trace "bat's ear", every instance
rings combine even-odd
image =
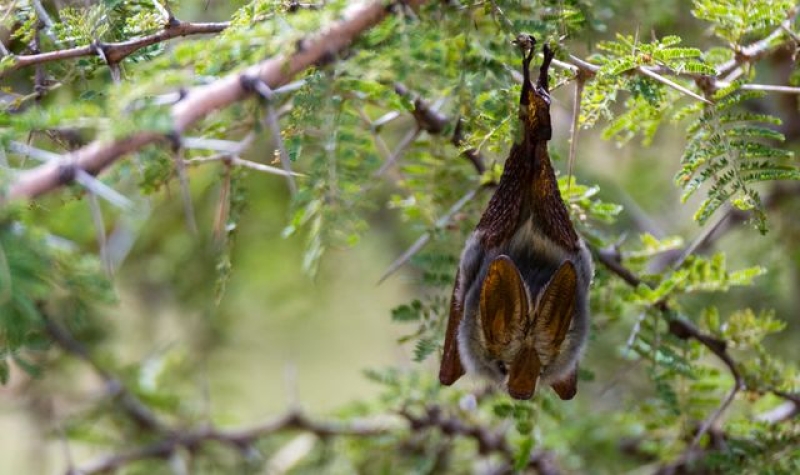
[[[570,327],[575,310],[577,287],[577,276],[575,268],[571,261],[567,260],[563,262],[542,291],[535,310],[534,334],[539,348],[545,348],[552,358],[556,355]]]
[[[497,356],[516,336],[521,335],[521,331],[529,317],[529,304],[527,292],[517,267],[508,256],[502,255],[494,259],[490,265],[482,285],[480,297],[480,324],[486,343],[486,348],[490,355]]]

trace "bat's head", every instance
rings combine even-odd
[[[533,83],[530,76],[530,64],[535,53],[536,40],[532,35],[520,34],[515,41],[522,51],[523,59],[523,82],[520,103],[519,116],[524,128],[524,134],[534,140],[549,140],[552,135],[550,116],[550,106],[551,100],[548,85],[548,73],[551,62],[554,56],[553,51],[545,44],[543,48],[543,62],[541,66],[538,81]]]

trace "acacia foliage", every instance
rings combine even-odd
[[[397,3],[391,16],[358,39],[348,50],[305,73],[296,87],[267,101],[248,100],[206,117],[188,133],[180,154],[164,146],[149,146],[115,165],[102,177],[105,184],[133,200],[133,212],[117,205],[94,204],[95,225],[105,241],[103,219],[125,219],[187,175],[177,160],[210,159],[220,153],[214,140],[244,141],[248,134],[271,135],[266,113],[279,114],[280,138],[272,136],[272,149],[284,144],[294,170],[301,172],[287,215],[285,237],[307,241],[302,267],[313,274],[328,249],[354,246],[371,229],[375,212],[390,210],[410,231],[427,236],[428,244],[410,260],[418,273],[419,295],[391,315],[409,333],[400,343],[412,345],[415,362],[437,361],[460,244],[475,224],[487,196],[484,190],[496,181],[515,126],[518,53],[509,43],[521,31],[558,45],[558,59],[568,65],[554,72],[553,85],[566,90],[583,83],[577,124],[627,148],[636,136],[651,145],[668,122],[686,135],[683,150],[672,157],[680,166],[674,181],[686,198],[703,195],[694,217],[700,225],[729,208],[745,211],[762,233],[769,228],[769,215],[761,195],[775,180],[796,180],[800,175],[780,128],[781,119],[758,106],[769,90],[757,91],[764,56],[796,45],[795,3],[788,1],[694,1],[691,12],[698,29],[712,34],[690,46],[673,31],[652,37],[609,18],[632,7],[625,2],[565,1],[431,2],[415,12]],[[401,412],[409,421],[427,418],[430,423],[389,431],[380,437],[334,437],[306,452],[296,471],[467,472],[476,468],[476,457],[497,468],[538,468],[536,454],[550,453],[564,469],[593,473],[691,462],[693,469],[787,473],[798,470],[800,427],[796,420],[774,421],[757,417],[799,391],[797,366],[770,352],[764,338],[785,328],[768,306],[753,309],[716,303],[748,291],[775,264],[759,260],[731,269],[725,252],[688,254],[666,266],[657,265],[661,256],[687,248],[680,237],[657,238],[630,225],[624,208],[599,184],[564,176],[559,183],[578,229],[595,250],[617,249],[621,265],[638,278],[624,282],[613,268],[598,266],[592,292],[593,346],[618,366],[644,368],[645,382],[632,390],[622,382],[610,385],[623,402],[608,408],[589,399],[564,405],[544,390],[531,402],[514,402],[492,390],[472,395],[473,386],[439,387],[429,365],[369,370],[367,376],[385,388],[384,397],[342,409],[340,417],[347,420]],[[10,53],[0,59],[0,73],[10,80],[0,124],[4,184],[13,183],[18,172],[32,165],[22,143],[59,154],[94,140],[114,140],[138,131],[171,133],[170,93],[212,81],[266,58],[301,46],[305,36],[342,17],[348,2],[309,4],[257,0],[239,5],[222,34],[165,47],[161,42],[136,51],[119,64],[122,82],[110,81],[109,66],[97,55],[43,63],[33,79],[33,68],[14,69],[15,55],[26,54],[34,41],[40,51],[64,49],[97,41],[108,43],[151,34],[164,28],[164,7],[178,8],[177,3],[107,1],[61,9],[43,30],[33,2],[14,1],[4,17]],[[44,322],[55,317],[89,345],[101,340],[113,293],[102,264],[103,250],[62,240],[63,201],[109,198],[75,184],[57,191],[42,204],[4,207],[0,232],[2,295],[0,379],[6,379],[11,361],[30,372],[57,371],[45,358],[31,359],[49,344]],[[249,192],[246,169],[218,159],[219,204],[216,219],[218,299],[234,267],[230,253]],[[70,422],[67,433],[77,441],[149,441],[154,433],[90,413]],[[155,390],[139,387],[143,367],[128,369],[132,391],[162,415],[188,421],[197,415],[182,413],[167,380]],[[193,452],[201,470],[260,469],[258,460],[212,449]],[[503,450],[475,450],[476,432],[435,429],[431,408],[503,439]],[[412,95],[419,94],[449,120],[440,129],[418,128],[410,118],[422,108]],[[581,371],[581,391],[601,393],[606,381],[593,380],[600,367],[589,358]],[[282,432],[257,442],[269,454],[288,440]],[[487,170],[480,175],[462,155],[475,150],[484,158]],[[675,329],[675,321],[686,321],[708,338],[687,337]],[[454,211],[452,205],[475,190],[478,196]],[[166,470],[166,464],[136,465],[131,468]],[[263,158],[266,163],[279,162],[278,153]],[[69,102],[62,100],[58,88],[68,89]],[[705,103],[685,93],[687,89],[707,99]],[[570,55],[583,56],[590,68]]]

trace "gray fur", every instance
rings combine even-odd
[[[588,290],[593,274],[592,257],[581,239],[578,251],[574,253],[561,248],[539,231],[534,221],[534,216],[530,216],[506,245],[487,251],[481,244],[480,231],[475,231],[468,239],[461,257],[460,274],[462,294],[454,297],[464,301],[464,316],[458,330],[458,343],[462,362],[468,372],[482,375],[505,386],[507,376],[500,370],[497,363],[488,357],[480,328],[480,292],[490,264],[499,255],[508,255],[519,269],[526,287],[530,310],[533,311],[541,296],[542,292],[556,271],[564,261],[570,260],[575,267],[577,278],[575,313],[559,354],[551,361],[542,361],[541,382],[547,384],[565,377],[575,366],[587,341],[589,325]]]

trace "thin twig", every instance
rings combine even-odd
[[[194,235],[198,235],[198,229],[196,221],[193,203],[186,165],[184,158],[184,149],[178,142],[175,148],[173,160],[175,164],[175,168],[179,183],[184,210],[185,217],[188,230]]]
[[[717,409],[705,419],[698,429],[692,441],[685,451],[690,452],[697,448],[702,438],[707,432],[716,422],[730,405],[739,391],[744,388],[740,386],[740,382],[736,382],[724,399],[721,402]]]
[[[115,43],[94,43],[83,46],[29,55],[14,55],[14,62],[0,72],[0,78],[13,71],[33,65],[97,55],[97,48],[102,49],[107,60],[111,63],[118,63],[140,49],[175,38],[185,36],[219,33],[229,26],[229,22],[217,23],[203,23],[179,22],[168,24],[164,29],[154,34]]]
[[[379,285],[380,284],[405,264],[425,246],[431,238],[432,232],[428,231],[422,235],[402,254],[390,265],[378,281]],[[467,203],[473,199],[481,188],[477,188],[469,191],[460,199],[443,215],[434,223],[434,229],[438,229],[446,225]]]
[[[573,102],[572,119],[570,131],[570,138],[568,162],[568,187],[571,187],[572,177],[572,173],[576,155],[578,134],[579,130],[580,114],[582,95],[585,83],[585,78],[579,73],[576,79],[575,90]]]
[[[707,246],[712,236],[730,219],[733,208],[729,205],[725,205],[725,209],[720,215],[714,223],[708,226],[688,245],[684,249],[681,255],[672,263],[672,267],[675,269],[679,268],[685,261],[690,256],[696,253],[698,249]]]
[[[113,269],[108,250],[105,226],[101,208],[96,194],[92,192],[88,192],[88,201],[92,218],[95,228],[96,239],[97,239],[101,261],[103,262],[106,273],[109,277],[113,274]]]
[[[367,420],[353,421],[348,423],[315,421],[298,412],[290,412],[273,420],[244,429],[218,429],[210,426],[174,432],[169,436],[146,445],[126,452],[105,456],[87,464],[71,473],[88,475],[112,472],[136,461],[151,459],[167,459],[180,449],[195,450],[205,444],[213,442],[222,444],[241,452],[250,449],[258,439],[278,433],[294,430],[309,432],[323,438],[334,436],[349,437],[374,437],[399,428],[394,419],[378,418]]]
[[[787,94],[800,94],[800,87],[790,86],[773,85],[759,84],[745,84],[741,86],[741,90],[749,90],[780,93]]]
[[[42,22],[46,27],[45,33],[54,43],[58,41],[55,35],[52,31],[54,24],[52,19],[46,10],[43,6],[40,0],[33,0],[32,3],[37,15],[38,20]]]
[[[679,84],[649,69],[645,67],[639,66],[635,70],[646,76],[670,87],[682,93],[707,104],[712,104],[712,102],[702,96]]]
[[[291,176],[301,177],[306,176],[302,173],[292,171],[288,172],[282,169],[260,163],[247,160],[235,155],[223,154],[219,154],[207,157],[197,157],[183,162],[190,166],[213,162],[223,162],[235,166],[239,166],[266,173],[282,176],[293,175]]]
[[[275,92],[264,82],[259,80],[255,80],[251,82],[249,87],[253,88],[264,100],[266,110],[263,121],[267,126],[271,132],[273,140],[273,145],[278,148],[279,158],[285,174],[290,193],[293,197],[297,192],[297,186],[291,166],[291,161],[283,140],[277,115],[272,104],[275,98]],[[247,78],[243,77],[241,81],[245,82]]]
[[[107,394],[115,399],[126,414],[142,429],[162,433],[166,431],[165,427],[152,411],[144,404],[115,376],[99,365],[91,356],[88,350],[69,333],[66,328],[45,316],[44,325],[46,330],[53,342],[66,352],[71,354],[86,363],[105,382]]]
[[[382,175],[396,163],[405,151],[414,141],[419,136],[421,129],[417,126],[415,126],[406,133],[397,145],[394,150],[387,158],[380,168],[373,175],[377,177]]]

